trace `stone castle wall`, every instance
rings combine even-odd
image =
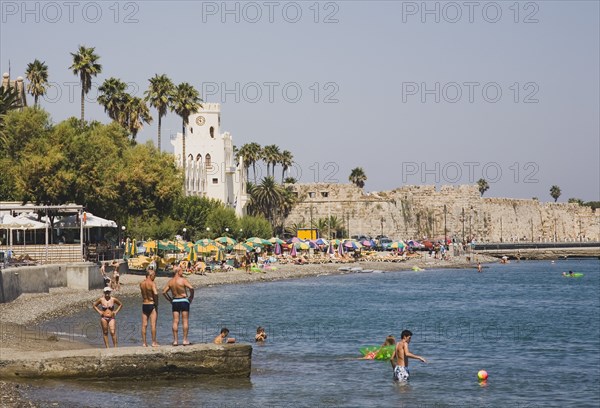
[[[405,186],[391,191],[368,193],[351,184],[336,184],[312,183],[291,185],[298,195],[299,202],[285,221],[286,228],[294,225],[308,227],[312,221],[316,225],[318,220],[334,216],[347,231],[349,225],[349,235],[386,235],[393,239],[443,239],[445,228],[447,238],[454,238],[458,241],[474,239],[479,242],[535,241],[539,242],[562,241],[600,241],[600,211],[576,204],[560,203],[545,203],[530,199],[488,198],[481,197],[476,185],[443,186],[438,190],[433,186]],[[321,231],[321,236],[327,236],[328,231]]]

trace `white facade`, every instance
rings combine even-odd
[[[238,216],[244,215],[247,202],[246,183],[243,167],[243,161],[240,157],[240,163],[236,165],[233,149],[232,137],[229,132],[220,133],[220,105],[216,103],[202,103],[203,107],[196,113],[189,116],[189,122],[186,128],[185,151],[187,158],[186,163],[182,162],[183,144],[183,136],[180,132],[171,140],[177,163],[185,169],[185,194],[190,195],[217,199],[223,202],[227,206],[233,208]]]

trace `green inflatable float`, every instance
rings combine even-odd
[[[366,356],[370,353],[376,352],[374,359],[379,360],[387,360],[391,359],[395,349],[395,345],[390,345],[388,346],[364,346],[359,349],[362,355]]]

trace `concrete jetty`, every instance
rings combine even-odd
[[[165,378],[215,376],[226,377],[250,377],[252,346],[243,344],[227,344],[223,345],[207,344],[195,344],[190,346],[131,347],[124,347],[105,349],[85,349],[79,350],[23,353],[6,349],[2,350],[0,362],[0,378],[5,380],[41,378],[68,379],[82,379]]]

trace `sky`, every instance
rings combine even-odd
[[[361,166],[367,177],[365,192],[392,190],[407,185],[450,185],[473,184],[483,177],[490,185],[485,197],[533,198],[551,202],[550,187],[557,184],[562,191],[559,203],[575,197],[587,201],[600,201],[600,2],[594,1],[426,1],[267,1],[245,2],[199,1],[60,1],[29,2],[1,0],[0,5],[0,70],[17,78],[35,58],[47,63],[52,87],[40,102],[56,123],[80,113],[78,78],[68,69],[79,44],[95,48],[103,68],[86,100],[86,118],[108,123],[109,119],[96,101],[98,85],[111,76],[128,83],[131,94],[142,96],[152,75],[165,73],[176,83],[189,82],[199,90],[204,101],[221,103],[221,132],[230,131],[236,147],[253,141],[263,146],[273,144],[293,153],[295,162],[289,174],[303,182],[347,183],[351,169]],[[168,135],[181,131],[181,118],[170,112],[163,120],[162,150],[173,152]],[[157,125],[156,110],[152,110],[155,120],[138,134],[138,142],[156,141]]]

